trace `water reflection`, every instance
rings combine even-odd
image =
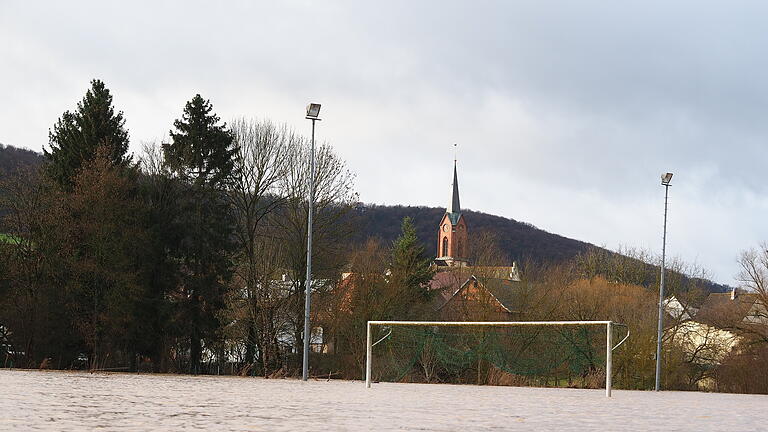
[[[230,377],[115,374],[71,372],[16,371],[0,369],[0,430],[49,430],[72,431],[95,430],[146,431],[191,430],[315,431],[404,430],[601,430],[763,430],[768,421],[768,396],[665,392],[660,393],[616,391],[612,400],[606,400],[603,390],[578,390],[415,384],[377,384],[368,391],[361,382],[276,380]],[[731,410],[730,415],[710,416],[706,414],[721,411],[723,406],[750,407],[744,410]]]

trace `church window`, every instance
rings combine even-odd
[[[446,237],[444,237],[442,243],[442,256],[448,256],[448,238]]]

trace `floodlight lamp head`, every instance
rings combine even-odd
[[[661,176],[661,184],[665,186],[669,186],[673,173],[666,173]]]
[[[307,107],[306,114],[306,118],[311,119],[317,119],[319,115],[321,104],[314,103],[310,103]]]

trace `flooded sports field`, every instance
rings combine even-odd
[[[263,431],[326,431],[403,430],[468,431],[483,430],[580,431],[587,430],[613,431],[654,430],[677,431],[765,431],[768,426],[768,396],[675,392],[659,393],[615,390],[613,399],[606,398],[603,390],[585,390],[422,384],[375,384],[367,390],[362,382],[277,380],[231,377],[77,373],[0,370],[0,430],[45,430],[74,431],[97,430],[138,431],[200,430]]]

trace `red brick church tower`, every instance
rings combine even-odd
[[[452,196],[450,204],[441,220],[438,230],[438,243],[437,256],[435,263],[439,266],[465,266],[469,264],[467,257],[468,255],[468,236],[467,227],[464,216],[461,212],[459,196],[456,161],[454,161],[454,168],[452,190]]]

